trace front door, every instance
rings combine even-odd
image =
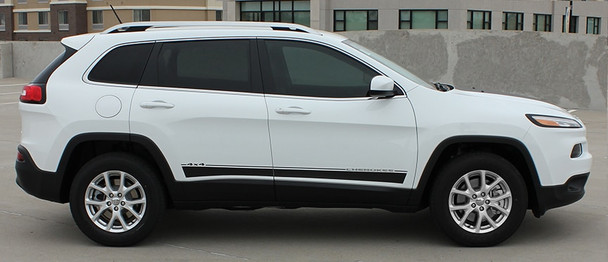
[[[404,180],[407,175],[414,175],[416,155],[416,132],[413,112],[408,100],[403,93],[389,99],[373,99],[367,95],[371,79],[379,73],[349,56],[330,47],[308,42],[277,40],[263,40],[260,45],[269,118],[269,123],[277,200],[284,202],[340,204],[403,204],[406,200]]]

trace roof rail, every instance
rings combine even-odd
[[[260,22],[224,21],[156,21],[152,22],[134,22],[121,24],[111,27],[101,33],[110,34],[115,33],[130,32],[145,31],[149,29],[160,29],[179,28],[197,27],[199,28],[210,27],[219,28],[217,27],[236,28],[263,28],[275,30],[290,31],[310,33],[320,35],[320,33],[315,30],[305,26],[297,24],[272,22]]]

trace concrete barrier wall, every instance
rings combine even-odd
[[[537,99],[568,108],[607,110],[608,76],[608,37],[577,34],[545,33],[531,32],[414,30],[394,30],[392,31],[360,31],[346,32],[342,34],[395,61],[427,81],[434,82],[452,83],[458,88],[465,90],[482,90],[486,92],[515,95]],[[59,42],[12,42],[12,56],[14,77],[30,79],[34,77],[63,50]],[[0,44],[1,61],[5,61],[6,45]]]
[[[483,31],[395,30],[393,31],[368,31],[346,32],[342,34],[363,45],[395,61],[423,79],[433,82],[453,83],[456,87],[465,90],[481,90],[488,92],[513,95],[537,99],[568,108],[607,110],[608,44],[608,37],[577,34],[526,32]]]

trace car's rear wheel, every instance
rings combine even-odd
[[[156,173],[145,161],[131,155],[120,153],[112,153],[99,156],[91,160],[80,169],[73,182],[70,193],[70,206],[73,218],[83,233],[93,240],[102,244],[112,246],[126,246],[135,244],[147,236],[152,230],[164,211],[165,203],[162,187],[158,181]]]
[[[509,238],[519,227],[525,215],[527,207],[527,191],[525,183],[517,169],[505,159],[496,155],[485,153],[463,155],[454,159],[441,170],[432,191],[430,207],[432,216],[436,222],[449,237],[460,244],[468,246],[490,246],[495,245]]]

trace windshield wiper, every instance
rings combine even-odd
[[[437,90],[444,92],[446,92],[455,89],[455,87],[453,85],[445,84],[437,82],[435,83],[433,83],[433,84]]]

